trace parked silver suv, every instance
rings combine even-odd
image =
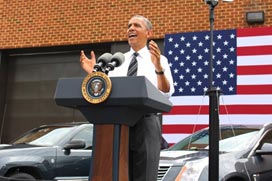
[[[220,126],[222,138],[219,142],[219,149],[220,153],[219,158],[219,181],[247,181],[252,180],[256,181],[260,180],[264,181],[271,180],[272,176],[272,123],[269,123],[262,126],[253,125],[241,126]],[[162,151],[159,168],[158,181],[167,181],[171,180],[180,181],[204,181],[208,180],[208,153],[209,149],[208,145],[209,137],[209,130],[207,128],[197,132],[175,144],[168,149]]]

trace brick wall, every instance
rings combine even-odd
[[[127,22],[132,15],[139,14],[146,16],[152,21],[154,28],[154,39],[163,38],[165,33],[185,32],[209,30],[209,6],[201,0],[103,0],[0,0],[0,25],[1,29],[0,40],[0,49],[55,46],[62,45],[84,44],[104,42],[125,41],[126,37]],[[231,3],[222,3],[221,0],[219,4],[215,9],[215,21],[214,28],[219,29],[242,28],[240,27],[272,26],[272,0],[235,0]],[[258,10],[264,10],[266,20],[264,25],[248,25],[245,21],[245,15],[246,11],[255,11]]]

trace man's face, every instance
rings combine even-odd
[[[146,24],[145,23],[142,19],[138,18],[133,18],[129,21],[128,25],[128,29],[127,31],[128,41],[129,45],[136,51],[140,50],[142,48],[146,45],[147,41],[151,36],[152,33],[151,30],[147,30]]]

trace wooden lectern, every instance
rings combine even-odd
[[[134,77],[111,77],[112,89],[110,96],[107,100],[99,104],[92,104],[88,102],[83,98],[81,90],[82,83],[84,78],[63,78],[58,80],[55,96],[55,100],[57,105],[79,109],[89,122],[94,124],[94,136],[92,158],[89,179],[91,181],[128,181],[129,179],[128,159],[129,149],[129,127],[134,125],[143,115],[150,113],[169,112],[172,107],[172,103],[155,88],[150,81],[143,76],[138,76]]]

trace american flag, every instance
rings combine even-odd
[[[213,82],[212,86],[221,90],[220,101],[219,99],[220,109],[219,124],[262,124],[268,122],[272,122],[272,28],[269,27],[251,28],[213,31]],[[174,106],[170,113],[163,114],[163,137],[171,144],[175,143],[189,134],[209,125],[209,96],[205,94],[210,87],[209,83],[210,61],[210,31],[203,31],[201,32],[190,32],[165,35],[165,50],[164,54],[168,58],[174,80],[175,92],[171,99]]]

